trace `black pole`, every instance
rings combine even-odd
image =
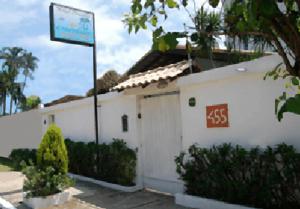
[[[94,36],[93,53],[93,71],[94,89],[94,109],[95,127],[96,143],[97,145],[99,144],[98,127],[98,117],[97,100],[97,57],[96,44],[95,27],[95,19],[93,14],[93,18],[94,24],[93,23],[94,31]]]

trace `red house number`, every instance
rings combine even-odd
[[[207,106],[206,109],[206,114],[207,128],[224,127],[229,127],[228,108],[228,104],[218,104],[220,105]]]

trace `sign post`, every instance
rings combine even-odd
[[[97,99],[97,63],[96,46],[95,25],[94,12],[86,11],[54,3],[51,3],[49,8],[50,18],[50,40],[55,41],[63,42],[71,44],[84,45],[84,46],[93,47],[93,67],[94,101],[94,110],[95,126],[96,144],[100,143],[99,142],[98,137],[98,122]]]

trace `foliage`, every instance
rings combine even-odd
[[[6,114],[6,100],[9,95],[10,99],[10,108],[9,113],[12,114],[13,103],[15,105],[15,113],[23,101],[24,103],[25,97],[23,93],[26,85],[27,78],[33,79],[33,73],[37,67],[38,59],[29,52],[19,47],[3,47],[0,51],[0,61],[2,61],[2,67],[0,70],[0,103],[2,107],[2,115]],[[24,82],[16,82],[19,80],[21,73],[24,78]]]
[[[29,164],[31,162],[35,164],[36,164],[36,150],[34,149],[13,149],[9,156],[9,158],[12,162],[12,165],[15,170],[21,170],[21,162],[23,161],[27,164]]]
[[[7,158],[1,157],[0,158],[0,172],[1,172],[5,171],[4,172],[13,170],[13,165],[11,160]]]
[[[54,168],[54,172],[58,174],[58,173],[65,174],[68,172],[68,157],[67,150],[65,145],[64,138],[62,134],[61,129],[56,126],[57,125],[51,124],[48,128],[41,142],[37,151],[37,163],[38,167],[43,168],[51,167]]]
[[[176,159],[177,171],[185,183],[188,194],[204,197],[240,204],[269,209],[280,208],[299,208],[300,204],[299,194],[300,178],[300,155],[296,152],[294,147],[284,144],[280,144],[273,148],[269,147],[263,150],[257,147],[247,150],[240,146],[233,146],[229,144],[218,145],[211,148],[202,148],[192,145],[189,149],[189,156],[182,152]]]
[[[147,30],[150,28],[153,32],[153,48],[159,50],[164,51],[175,48],[179,42],[179,38],[185,38],[188,51],[193,45],[208,52],[212,59],[211,50],[215,45],[216,39],[221,35],[226,35],[227,39],[226,44],[228,50],[240,51],[242,44],[252,44],[255,50],[262,51],[266,50],[266,46],[272,46],[282,58],[288,75],[294,77],[293,80],[300,79],[300,52],[299,48],[300,44],[300,1],[290,0],[234,0],[230,1],[220,0],[210,0],[209,5],[215,8],[222,3],[221,15],[215,11],[207,12],[203,9],[203,6],[199,7],[194,0],[132,0],[129,14],[125,14],[124,21],[130,34],[133,30],[137,32],[141,29]],[[182,23],[184,26],[184,30],[178,31],[166,31],[164,26],[170,14],[177,10],[187,14],[190,17],[188,21]],[[277,115],[279,120],[281,120],[283,113],[288,112],[299,114],[300,110],[299,101],[297,94],[295,94],[283,99],[278,98],[275,105],[277,106],[278,100],[281,102],[282,108]],[[298,83],[297,87],[300,88]],[[185,25],[190,24],[190,26]]]
[[[109,91],[110,89],[111,88],[118,84],[119,78],[120,80],[120,76],[116,71],[112,70],[108,70],[100,79],[97,79],[97,94],[103,94]],[[92,88],[85,94],[88,96],[92,96],[94,92],[93,93],[94,89]]]
[[[22,101],[21,107],[22,111],[27,111],[29,110],[38,108],[38,105],[41,104],[41,100],[40,97],[33,95],[28,97],[27,97],[23,103]]]
[[[99,144],[98,146],[93,142],[88,143],[78,142],[74,142],[66,138],[66,145],[68,150],[69,156],[69,170],[73,173],[95,178],[101,180],[109,182],[127,186],[134,185],[134,181],[136,174],[136,152],[126,146],[126,143],[122,140],[114,139],[112,143],[108,144]],[[99,156],[97,161],[97,153]]]
[[[26,196],[27,198],[36,197],[43,197],[55,194],[61,192],[74,184],[73,180],[72,180],[66,175],[61,173],[57,173],[55,169],[52,167],[48,167],[40,168],[36,166],[31,165],[24,168],[22,172],[25,174],[26,178],[24,182],[23,190],[26,192]]]
[[[269,72],[264,76],[264,81],[268,78],[275,80],[281,79],[286,81],[285,87],[286,89],[287,90],[282,93],[282,95],[275,99],[275,113],[277,116],[277,118],[280,122],[283,118],[283,114],[288,112],[300,115],[300,78],[296,76],[291,76],[286,70],[281,67],[282,63],[281,63],[273,70]]]

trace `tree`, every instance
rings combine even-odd
[[[2,113],[4,116],[6,113],[6,100],[9,95],[10,99],[10,108],[9,112],[12,114],[13,103],[15,105],[15,113],[19,105],[25,98],[23,93],[26,85],[27,77],[33,79],[33,73],[37,67],[37,63],[38,59],[29,52],[19,47],[4,47],[0,52],[0,60],[3,60],[2,65],[0,81],[1,85],[0,91],[1,95]],[[24,83],[17,82],[21,73],[24,77]]]
[[[22,111],[26,111],[37,108],[40,103],[41,105],[41,101],[40,97],[33,95],[31,96],[30,96],[26,98],[25,99],[21,104],[21,109]]]
[[[110,89],[111,88],[118,84],[119,78],[120,80],[120,76],[116,71],[112,70],[108,70],[100,79],[97,79],[97,94],[103,94],[109,91]],[[92,88],[85,94],[88,96],[92,96],[93,94],[94,89]]]
[[[287,79],[291,82],[287,87],[294,90],[294,94],[288,95],[284,92],[282,96],[276,99],[275,104],[275,109],[278,119],[281,120],[280,116],[285,112],[292,112],[300,115],[300,106],[291,105],[290,101],[299,101],[300,87],[300,11],[300,0],[246,0],[242,1],[238,0],[225,1],[217,0],[209,0],[209,4],[214,8],[218,6],[221,1],[223,3],[222,12],[219,16],[221,23],[217,24],[217,18],[214,18],[214,13],[205,14],[203,7],[197,8],[195,0],[146,0],[143,4],[141,0],[132,0],[129,14],[125,15],[124,21],[128,28],[130,34],[133,30],[137,32],[141,29],[147,30],[149,26],[153,29],[153,49],[164,51],[175,48],[178,43],[178,38],[185,38],[187,49],[190,50],[192,46],[196,46],[200,48],[213,47],[210,41],[206,40],[213,40],[222,34],[227,36],[228,46],[233,47],[236,51],[236,39],[239,43],[251,41],[260,45],[259,49],[263,50],[266,43],[272,45],[282,58],[286,69],[279,66],[265,76],[275,79],[282,78]],[[191,26],[186,26],[183,31],[165,31],[163,26],[172,10],[180,10],[187,13],[190,18]],[[224,9],[225,4],[230,6]]]
[[[6,77],[6,72],[2,71],[0,71],[0,96],[1,94],[0,99],[1,99],[0,101],[2,108],[2,115],[5,115],[6,111],[6,98],[8,86],[7,75]]]
[[[67,151],[62,133],[60,128],[53,124],[49,126],[41,142],[37,151],[37,165],[41,168],[45,168],[50,167],[54,168],[55,172],[55,174],[67,174],[68,170],[68,156]]]

